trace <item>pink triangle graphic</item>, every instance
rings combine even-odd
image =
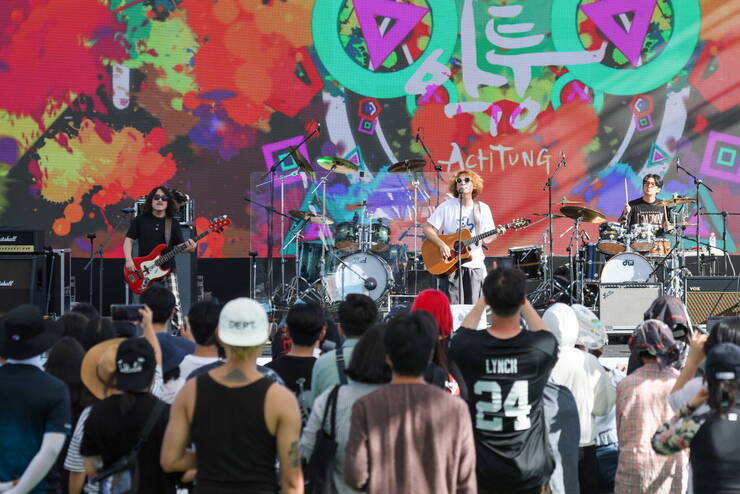
[[[659,163],[668,159],[667,153],[657,144],[653,143],[651,146],[651,164],[655,164]]]
[[[354,5],[360,26],[364,36],[373,68],[377,70],[391,53],[408,35],[429,10],[428,8],[387,0],[354,0]],[[383,34],[381,34],[375,17],[390,18],[396,20],[391,28]]]
[[[602,0],[602,1],[580,6],[584,12],[596,25],[603,34],[620,50],[633,65],[638,65],[643,45],[656,4],[656,0]],[[634,16],[628,31],[619,23],[615,20],[614,16],[634,11]]]

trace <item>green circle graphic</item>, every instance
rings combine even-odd
[[[580,65],[565,65],[574,78],[591,87],[594,91],[617,95],[630,95],[648,92],[666,83],[689,61],[699,38],[701,19],[701,11],[697,0],[672,0],[674,15],[673,33],[666,47],[659,56],[647,63],[634,69],[616,69],[596,63]],[[557,51],[582,51],[583,47],[577,31],[577,12],[580,4],[579,0],[553,0],[552,11],[552,38]]]
[[[398,71],[387,73],[376,73],[358,65],[346,54],[336,27],[336,21],[344,0],[316,0],[312,16],[312,33],[314,45],[320,60],[332,76],[347,89],[365,96],[379,98],[393,98],[405,96],[404,85],[423,63],[425,56],[423,55],[409,66]],[[459,24],[456,3],[450,0],[426,0],[432,13],[432,33],[424,54],[428,54],[437,49],[442,49],[443,53],[439,59],[440,63],[447,63],[456,44]],[[435,17],[439,22],[434,22]]]

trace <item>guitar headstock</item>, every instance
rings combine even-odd
[[[229,219],[227,215],[221,215],[211,219],[208,226],[209,230],[213,232],[220,233],[233,222]]]
[[[523,228],[527,226],[531,223],[531,219],[525,218],[517,218],[513,220],[507,225],[508,230],[509,229],[513,229],[515,230]]]

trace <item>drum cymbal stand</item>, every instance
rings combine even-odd
[[[570,303],[576,303],[583,304],[583,269],[582,262],[577,259],[577,255],[579,250],[579,242],[581,241],[583,233],[581,230],[581,225],[582,217],[578,217],[572,226],[567,229],[560,235],[560,239],[571,230],[572,232],[567,249],[569,258],[571,277],[570,284],[566,287],[567,293],[570,299]],[[572,295],[575,289],[576,295]]]
[[[333,164],[326,174],[323,175],[319,181],[310,192],[309,196],[313,196],[320,187],[322,188],[321,200],[322,216],[326,219],[326,184],[330,176],[334,173],[338,165],[337,164]],[[322,229],[325,225],[319,225],[320,236],[323,248],[322,249],[320,265],[320,274],[322,278],[326,273],[325,253],[327,248]]]
[[[413,188],[413,248],[414,255],[418,255],[419,249],[418,243],[419,235],[418,211],[419,195],[421,194],[428,204],[430,202],[430,198],[423,190],[420,186],[420,182],[418,177],[413,171],[411,174],[411,184]],[[414,295],[418,294],[417,286],[418,284],[418,270],[414,271],[413,293]],[[463,286],[461,282],[459,286]]]

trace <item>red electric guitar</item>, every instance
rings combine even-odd
[[[130,271],[124,267],[124,279],[133,293],[140,294],[147,290],[153,281],[168,275],[172,269],[164,269],[161,266],[169,261],[176,255],[186,249],[184,244],[178,245],[164,255],[159,255],[168,246],[163,243],[156,246],[148,255],[139,257],[133,258],[133,262],[136,270]],[[207,230],[192,239],[194,242],[198,242],[212,232],[221,233],[227,226],[231,224],[231,220],[225,215],[211,219]]]

